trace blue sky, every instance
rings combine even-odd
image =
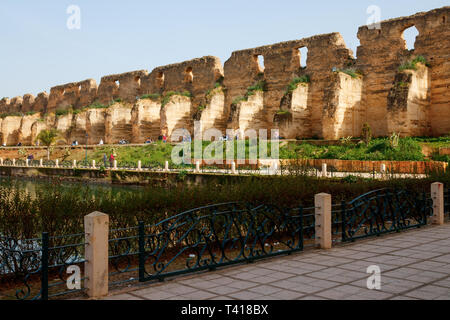
[[[146,0],[110,1],[98,0],[45,0],[35,1],[2,0],[0,4],[0,97],[12,97],[29,93],[36,94],[44,90],[48,92],[51,86],[92,78],[98,81],[105,75],[143,69],[151,70],[155,67],[208,55],[218,56],[224,63],[230,56],[232,51],[289,40],[298,39],[324,33],[340,32],[355,55],[359,42],[356,35],[359,26],[365,25],[369,15],[365,12],[370,5],[380,6],[382,20],[413,14],[448,5],[448,0],[388,0],[317,1],[289,0],[224,0],[220,1],[212,0],[170,0],[160,1]],[[69,5],[78,5],[81,10],[81,30],[69,30],[65,24],[70,15],[66,12]]]

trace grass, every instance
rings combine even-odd
[[[428,160],[422,153],[422,142],[413,138],[400,138],[397,147],[393,147],[388,137],[373,139],[368,145],[361,143],[356,144],[343,142],[339,145],[318,146],[307,142],[289,142],[280,147],[278,156],[282,159],[329,159],[352,160],[370,160],[375,161],[380,160],[403,161],[424,161]],[[169,143],[163,143],[159,141],[156,143],[143,146],[133,146],[111,147],[107,146],[99,147],[89,152],[88,156],[89,160],[95,160],[100,163],[105,152],[108,157],[114,151],[117,155],[117,160],[121,162],[137,164],[138,160],[163,167],[166,159],[172,167],[171,156],[173,145]],[[202,152],[207,148],[212,151],[217,147],[222,150],[224,157],[226,153],[227,144],[222,142],[216,142],[202,141]],[[250,154],[258,153],[259,149],[259,144],[251,144],[249,140],[241,141],[245,146],[245,156],[248,160]],[[234,142],[234,156],[237,160],[237,154],[238,146]],[[267,145],[268,156],[270,156],[271,148],[271,144],[268,140]],[[194,156],[194,142],[191,142],[191,149],[192,159]],[[289,114],[289,111],[280,110],[278,114],[285,115]],[[80,160],[84,160],[84,154],[82,151],[80,154]],[[212,156],[216,156],[213,151]]]
[[[23,113],[19,112],[7,112],[9,113],[4,113],[0,114],[0,118],[5,119],[7,117],[11,117],[9,116],[14,117],[12,116],[22,117],[23,115]]]
[[[353,78],[358,78],[362,76],[362,72],[354,68],[348,68],[340,70],[342,69],[337,70],[337,72],[341,72],[346,74],[352,77]]]
[[[278,115],[287,115],[291,114],[291,112],[286,110],[280,110],[275,113]]]
[[[214,88],[208,89],[205,95],[207,99],[211,99],[214,94],[219,92],[223,92],[223,87],[221,82],[216,82]]]
[[[293,92],[300,84],[305,84],[310,83],[310,79],[309,75],[303,75],[305,76],[297,77],[296,77],[292,80],[291,81],[287,87],[285,94],[289,94]]]
[[[262,92],[266,91],[266,83],[264,80],[260,80],[262,81],[259,81],[253,85],[247,88],[247,90],[246,95],[235,98],[232,103],[233,105],[237,105],[239,103],[243,101],[248,101],[248,99],[249,97],[254,95],[258,92]]]
[[[417,64],[420,63],[428,67],[430,67],[430,65],[427,61],[423,56],[418,56],[412,60],[406,62],[400,65],[399,70],[399,71],[410,70],[417,70]]]
[[[287,146],[280,148],[280,158],[287,159],[303,158],[304,159],[329,159],[352,160],[370,160],[374,161],[379,160],[406,161],[422,161],[426,160],[419,142],[411,138],[403,138],[399,139],[399,144],[397,148],[392,147],[388,138],[378,138],[373,140],[367,145],[362,143],[351,145],[325,146],[318,146],[306,143],[298,144],[288,144]]]
[[[146,94],[141,96],[140,99],[149,99],[155,101],[159,101],[161,99],[161,95],[157,93],[152,93],[154,94]]]
[[[192,94],[188,91],[179,92],[175,91],[168,91],[163,97],[161,103],[161,108],[162,108],[170,102],[172,97],[177,95],[179,96],[183,96],[191,98],[192,96]]]

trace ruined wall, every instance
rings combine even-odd
[[[161,124],[161,133],[171,138],[173,132],[177,129],[190,129],[193,121],[191,114],[192,103],[190,98],[183,96],[172,96],[169,102],[165,106],[161,108],[160,114]]]
[[[211,56],[204,57],[186,61],[181,63],[173,64],[155,68],[147,77],[143,79],[141,92],[144,94],[149,94],[158,93],[163,94],[171,91],[180,92],[187,91],[192,94],[193,102],[195,106],[205,103],[206,95],[207,91],[214,88],[216,82],[220,82],[223,76],[223,68],[219,58]]]
[[[242,101],[237,104],[235,109],[232,114],[230,124],[230,129],[232,129],[239,133],[239,137],[243,138],[246,130],[253,129],[258,133],[258,129],[262,128],[266,128],[267,121],[263,114],[264,107],[264,93],[261,91],[257,91],[254,95],[250,96],[247,101]]]
[[[132,137],[132,133],[131,112],[132,108],[128,105],[124,105],[120,103],[116,103],[107,109],[106,108],[105,125],[105,134],[104,143],[111,144],[116,144],[122,139],[129,139]],[[93,144],[97,144],[100,142],[91,140]]]
[[[96,97],[97,93],[97,86],[95,80],[89,79],[84,81],[57,86],[50,89],[50,94],[48,98],[47,109],[48,112],[54,112],[57,110],[64,110],[68,108],[77,109],[88,105],[92,103]],[[35,111],[39,111],[41,110],[35,106]]]
[[[389,93],[387,111],[388,111],[387,122],[389,132],[394,132],[399,133],[403,136],[425,136],[431,134],[428,111],[430,104],[431,74],[429,68],[422,64],[418,64],[416,70],[405,70],[398,73],[395,78],[394,84]]]
[[[131,114],[132,132],[132,136],[131,143],[143,143],[149,138],[156,140],[160,134],[160,129],[161,119],[160,121],[161,103],[150,99],[142,99],[137,102],[133,107]]]
[[[358,76],[354,77],[342,72],[335,72],[331,78],[330,85],[326,90],[326,103],[324,107],[323,123],[323,138],[329,140],[335,140],[340,138],[349,136],[356,137],[360,135],[362,128],[362,120],[363,112],[361,108],[362,88],[362,77]]]
[[[63,130],[67,139],[85,142],[87,132],[91,143],[97,143],[101,138],[106,142],[116,142],[120,139],[141,142],[181,127],[193,132],[194,120],[200,120],[204,130],[213,127],[224,132],[226,128],[239,129],[281,129],[281,137],[290,138],[322,137],[336,139],[345,136],[359,136],[364,121],[370,124],[374,136],[386,136],[396,131],[406,135],[441,135],[450,133],[450,6],[426,12],[381,22],[381,29],[363,26],[358,29],[359,44],[356,60],[339,33],[326,34],[233,52],[222,68],[219,58],[208,56],[155,68],[149,74],[145,69],[102,77],[99,87],[92,79],[52,87],[49,94],[42,92],[35,97],[30,94],[0,101],[0,113],[14,115],[36,112],[53,114],[58,110],[81,109],[94,103],[104,104],[105,109],[92,109],[50,122],[44,121],[46,128],[54,126]],[[2,122],[2,139],[13,145],[20,140],[31,142],[36,130],[45,127],[26,119],[19,134],[17,119],[6,117]],[[427,60],[427,69],[401,73],[398,67],[421,55]],[[403,36],[404,30],[413,26],[419,31],[414,50],[408,50]],[[307,76],[310,81],[287,91],[288,86],[295,78]],[[307,64],[301,65],[300,48],[308,48]],[[261,85],[265,91],[249,92],[249,86]],[[352,77],[341,72],[350,70],[357,73],[358,77]],[[404,80],[408,83],[407,88],[397,86]],[[189,92],[190,97],[173,94]]]
[[[40,118],[40,114],[33,114],[35,115],[30,115],[22,117],[20,126],[18,134],[18,141],[19,141],[24,145],[33,145],[35,141],[34,140],[32,134],[32,127],[35,122]]]
[[[225,95],[223,91],[218,88],[211,93],[209,98],[207,99],[207,103],[204,109],[198,111],[194,118],[200,122],[201,133],[205,132],[206,130],[214,128],[220,130],[226,128],[226,123],[227,119],[225,109]]]
[[[85,122],[86,130],[88,134],[88,144],[93,144],[98,143],[102,139],[106,144],[106,121],[107,113],[106,109],[92,109],[86,111],[85,116],[86,124]],[[86,143],[86,137],[82,135],[82,130],[80,126],[80,135],[73,138],[78,138],[78,142]]]
[[[137,71],[119,74],[106,76],[102,78],[98,90],[97,100],[101,103],[106,105],[107,104],[114,100],[119,99],[126,102],[133,103],[140,94],[141,83],[142,79],[148,75],[148,72],[145,70],[141,70]]]
[[[224,84],[227,89],[226,105],[231,108],[233,101],[237,98],[245,95],[249,87],[260,81],[265,81],[264,107],[257,116],[265,118],[266,122],[261,124],[261,128],[272,128],[275,113],[280,109],[282,100],[286,92],[286,88],[294,77],[308,75],[311,80],[309,106],[311,117],[310,135],[322,135],[321,120],[322,116],[324,88],[328,85],[330,75],[333,68],[344,68],[352,59],[352,51],[346,48],[343,39],[339,33],[320,35],[305,39],[280,43],[268,46],[234,52],[230,59],[226,61],[224,67],[225,75]],[[302,67],[299,49],[304,47],[308,48],[308,55],[306,65]],[[262,56],[264,60],[264,69],[258,62],[258,56]]]
[[[288,139],[294,139],[304,137],[309,135],[311,131],[310,112],[308,108],[309,85],[305,83],[301,83],[291,94],[286,95],[281,102],[281,109],[274,116],[274,126],[278,128],[279,130],[280,137]]]
[[[22,118],[23,117],[17,116],[10,116],[5,118],[4,118],[1,123],[1,142],[2,144],[11,145],[17,145],[19,141],[19,132],[21,124]]]
[[[426,58],[431,68],[431,105],[429,106],[430,122],[433,134],[437,135],[449,132],[450,128],[450,98],[449,94],[450,80],[450,6],[406,17],[388,20],[381,23],[381,29],[371,29],[367,26],[361,27],[357,33],[361,44],[358,48],[357,54],[358,58],[357,65],[364,72],[363,105],[365,109],[365,121],[369,123],[375,135],[388,135],[387,99],[394,82],[399,66],[403,63],[419,55]],[[405,30],[413,26],[417,27],[419,34],[416,39],[414,52],[408,50],[403,35]]]

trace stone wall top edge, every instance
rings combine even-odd
[[[341,39],[341,34],[338,32],[334,32],[330,33],[322,34],[300,39],[280,42],[268,45],[265,45],[253,48],[238,50],[233,52],[232,54],[263,54],[263,53],[271,50],[288,49],[299,47],[306,47],[310,45],[314,42],[326,40]]]
[[[440,15],[443,13],[450,13],[450,6],[443,6],[445,7],[434,9],[429,11],[421,12],[408,16],[399,17],[390,19],[384,20],[380,22],[382,28],[383,30],[383,26],[387,28],[388,27],[393,27],[399,25],[407,28],[408,27],[413,25],[418,21],[416,20],[424,19],[431,16],[436,15]],[[367,31],[369,26],[368,25],[364,25],[359,27],[358,34],[362,32]]]

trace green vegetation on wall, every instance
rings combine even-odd
[[[305,85],[308,83],[310,83],[310,79],[309,75],[304,75],[300,77],[295,77],[288,85],[285,93],[286,95],[292,93],[300,84]]]
[[[427,61],[423,56],[417,56],[417,57],[410,61],[408,61],[400,65],[399,70],[399,71],[410,70],[417,70],[417,64],[420,63],[428,67],[430,67],[430,65]]]
[[[259,81],[253,85],[247,88],[247,92],[246,92],[245,96],[241,96],[234,99],[232,103],[233,105],[237,105],[239,103],[243,101],[248,101],[248,98],[256,94],[256,92],[262,92],[266,91],[266,83],[264,80],[260,80],[262,81]]]

